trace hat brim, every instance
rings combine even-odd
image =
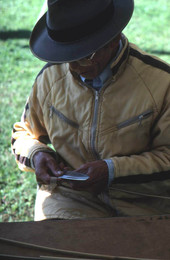
[[[133,0],[113,0],[114,4],[114,15],[108,24],[102,27],[101,30],[89,35],[82,39],[78,40],[74,42],[57,42],[50,38],[46,26],[46,13],[42,16],[35,26],[32,32],[30,39],[30,48],[34,55],[38,58],[44,61],[52,63],[62,63],[74,61],[85,57],[96,51],[102,47],[117,36],[125,27],[128,23],[131,17],[133,12],[134,6]]]

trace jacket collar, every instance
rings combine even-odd
[[[122,38],[121,38],[123,46],[123,47],[118,57],[117,56],[117,60],[116,58],[111,65],[112,73],[113,78],[116,80],[118,76],[122,73],[125,67],[127,59],[128,59],[129,53],[129,44],[128,40],[125,36],[125,35],[122,34]]]

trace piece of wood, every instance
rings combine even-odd
[[[0,237],[6,238],[29,243],[58,249],[105,255],[129,257],[149,259],[170,259],[170,215],[165,216],[141,217],[104,218],[102,219],[78,220],[51,220],[36,222],[0,223]],[[44,251],[40,249],[32,249],[24,247],[15,246],[4,241],[0,241],[0,254],[9,254],[17,255],[38,256],[42,255],[55,256],[64,256],[64,254],[58,251],[58,254]],[[67,257],[69,254],[65,254]]]

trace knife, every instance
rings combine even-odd
[[[53,179],[57,179],[55,180],[60,179],[69,180],[80,181],[84,181],[88,179],[90,177],[86,174],[74,171],[64,171],[64,175],[57,177],[59,178],[55,177],[50,177],[54,180],[52,181],[56,181]]]

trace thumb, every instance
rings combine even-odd
[[[48,167],[50,170],[52,174],[53,175],[57,177],[62,176],[64,174],[61,168],[60,167],[57,163],[57,162],[53,160],[52,162],[51,160],[48,166]]]

